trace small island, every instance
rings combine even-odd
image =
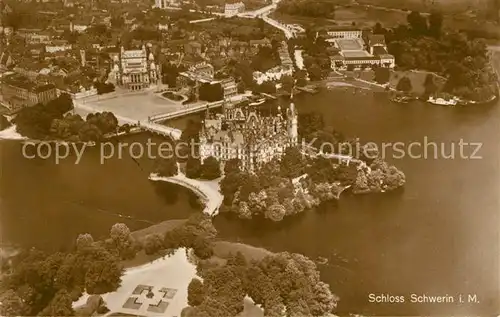
[[[375,147],[369,144],[363,144],[357,139],[347,139],[340,133],[326,131],[322,118],[319,114],[313,113],[298,115],[292,102],[284,113],[280,107],[270,116],[262,116],[253,108],[247,105],[235,106],[224,106],[222,113],[213,117],[208,111],[202,125],[191,122],[182,133],[181,141],[194,140],[200,145],[184,152],[190,157],[182,163],[185,176],[191,179],[207,180],[218,183],[223,198],[219,212],[233,214],[244,219],[261,217],[274,221],[281,221],[287,216],[295,215],[327,201],[339,199],[342,192],[349,188],[353,194],[381,193],[403,187],[406,180],[403,172],[383,160]],[[177,177],[178,169],[174,158],[160,161],[156,173],[163,177]],[[299,132],[304,138],[302,143],[297,143]],[[185,183],[188,188],[196,185]],[[360,149],[353,153],[351,149]],[[322,152],[317,149],[327,149]]]

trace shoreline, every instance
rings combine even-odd
[[[223,201],[223,197],[219,190],[219,179],[211,181],[203,181],[186,177],[183,173],[179,172],[176,176],[164,177],[160,176],[156,173],[151,173],[148,179],[152,181],[163,181],[179,185],[191,190],[204,201],[205,207],[202,212],[212,217],[218,214]]]

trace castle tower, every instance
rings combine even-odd
[[[298,141],[298,118],[294,103],[292,101],[287,112],[288,136],[289,136],[290,144],[293,146],[297,145]]]
[[[86,54],[85,50],[80,50],[81,64],[82,67],[85,67],[86,65]]]

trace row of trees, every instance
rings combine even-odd
[[[331,1],[322,1],[300,0],[285,0],[287,1],[282,1],[278,4],[277,11],[283,13],[291,15],[295,15],[311,17],[316,18],[327,18],[332,19],[334,18],[335,8],[336,7],[335,2]]]
[[[182,315],[187,317],[212,316],[236,316],[244,310],[243,300],[247,295],[252,298],[255,303],[263,308],[265,316],[274,317],[289,316],[324,316],[333,312],[337,305],[338,297],[332,294],[328,284],[321,281],[319,272],[314,262],[302,255],[284,252],[268,256],[261,260],[248,262],[240,252],[229,258],[225,266],[209,267],[200,269],[202,280],[194,278],[188,286],[188,302],[190,306],[183,310]]]
[[[218,160],[214,157],[210,156],[204,160],[202,165],[198,158],[189,158],[186,163],[186,176],[190,178],[195,178],[193,179],[199,178],[209,180],[213,180],[221,176],[220,164]]]

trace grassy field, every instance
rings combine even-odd
[[[183,224],[188,220],[186,219],[176,219],[174,220],[169,220],[161,222],[143,229],[132,232],[131,234],[134,239],[139,240],[150,234],[158,233],[159,234],[163,234]]]
[[[269,255],[272,255],[273,253],[263,248],[255,247],[246,244],[224,241],[215,242],[214,251],[214,256],[221,258],[227,258],[231,253],[234,254],[238,252],[241,252],[247,260],[260,260]]]

